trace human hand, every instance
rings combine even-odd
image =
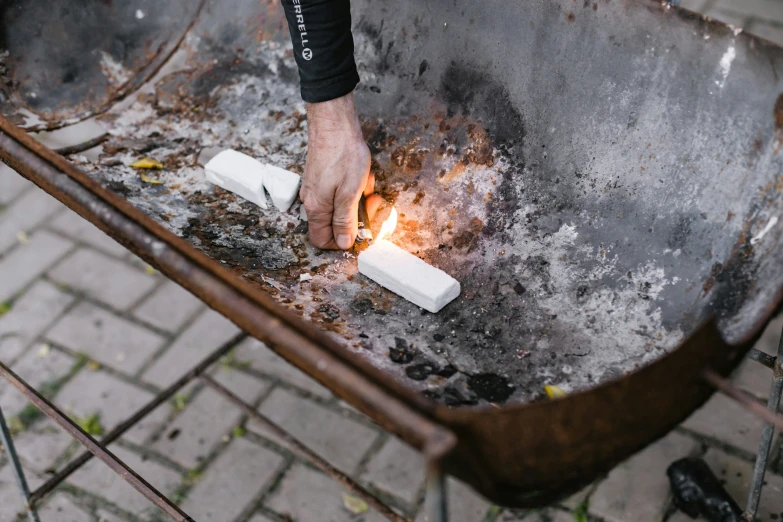
[[[371,220],[383,200],[374,191],[374,177],[370,172],[370,151],[363,137],[353,99],[353,92],[345,96],[325,102],[307,105],[308,129],[308,148],[303,182],[300,194],[307,215],[310,240],[314,246],[326,249],[348,249],[352,247],[358,232],[358,206],[362,193],[366,197],[368,213]]]

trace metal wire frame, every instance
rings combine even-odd
[[[94,456],[98,458],[173,520],[180,522],[194,521],[168,498],[148,483],[106,447],[120,437],[155,409],[192,381],[199,379],[242,409],[244,413],[263,424],[273,433],[282,439],[307,461],[338,482],[392,522],[405,522],[411,520],[400,515],[350,477],[333,466],[292,435],[205,373],[217,361],[248,336],[244,331],[222,345],[197,364],[187,373],[144,405],[136,412],[105,435],[100,442],[85,432],[66,415],[0,361],[0,376],[24,394],[26,398],[89,450],[72,461],[31,494],[3,414],[0,409],[0,440],[6,450],[31,522],[39,522],[36,506],[44,497]],[[743,521],[752,522],[757,512],[772,440],[775,428],[783,429],[783,416],[777,414],[783,387],[783,332],[779,342],[768,407],[764,409],[756,400],[729,384],[725,379],[710,371],[705,372],[704,378],[721,392],[740,403],[765,421]],[[448,522],[448,515],[445,477],[436,460],[430,459],[427,465],[427,507],[431,522]]]
[[[56,407],[0,361],[0,376],[21,392],[28,400],[89,450],[72,461],[32,493],[29,490],[21,464],[18,459],[1,410],[0,415],[0,441],[5,446],[31,522],[39,522],[36,506],[46,495],[95,456],[176,522],[190,522],[194,520],[175,505],[172,501],[152,486],[110,451],[106,447],[128,431],[158,406],[171,398],[186,385],[199,378],[239,407],[248,415],[266,426],[269,430],[282,439],[307,461],[334,479],[389,520],[393,522],[410,522],[408,518],[403,517],[350,477],[333,466],[300,441],[205,373],[212,365],[248,336],[244,331],[219,347],[195,366],[185,375],[149,401],[136,412],[105,435],[100,442],[85,432]],[[432,493],[445,507],[445,493],[442,489]],[[433,522],[444,520],[432,517]]]

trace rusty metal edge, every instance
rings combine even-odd
[[[244,283],[235,275],[159,225],[123,199],[105,189],[56,153],[37,142],[17,127],[0,116],[0,159],[158,269],[165,275],[191,292],[253,336],[263,341],[273,350],[375,420],[385,429],[397,435],[419,450],[443,456],[454,446],[455,439],[451,432],[430,418],[425,412],[433,404],[392,381],[390,377],[349,351],[326,334],[273,302],[270,297]]]
[[[139,73],[111,93],[106,101],[98,107],[71,118],[66,118],[48,122],[41,114],[31,111],[46,122],[22,128],[28,132],[52,131],[87,120],[92,117],[98,116],[109,111],[118,103],[142,87],[156,75],[180,47],[199,18],[207,0],[200,0],[199,4],[187,26],[183,29],[177,40],[165,54],[145,73],[142,68]],[[157,54],[152,61],[153,62],[158,58]],[[30,110],[28,106],[21,107]]]

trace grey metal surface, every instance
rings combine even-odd
[[[363,81],[357,92],[380,191],[403,217],[393,240],[461,280],[463,296],[437,315],[427,314],[358,275],[353,254],[320,252],[308,246],[298,207],[285,214],[263,211],[209,186],[198,163],[205,150],[228,146],[301,173],[307,132],[290,47],[278,3],[243,0],[230,5],[211,1],[185,42],[186,66],[158,81],[153,95],[104,120],[113,133],[100,162],[79,165],[160,222],[305,317],[309,317],[404,382],[448,402],[461,404],[543,399],[543,384],[557,384],[569,392],[620,376],[671,350],[702,320],[717,311],[725,336],[732,341],[747,340],[764,324],[783,286],[780,227],[774,226],[757,242],[750,243],[780,213],[778,137],[773,111],[780,90],[780,49],[661,2],[621,0],[575,3],[569,0],[516,2],[353,2],[357,56]],[[126,164],[146,154],[164,162],[163,185],[148,185]],[[388,360],[389,348],[414,349],[413,372]],[[304,272],[314,275],[310,283],[298,282]]]
[[[167,59],[198,10],[199,2],[186,0],[115,2],[56,0],[5,0],[0,6],[0,110],[18,124],[43,128],[53,121],[77,120],[132,92]]]

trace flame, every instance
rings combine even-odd
[[[389,239],[395,229],[397,225],[398,218],[396,208],[392,206],[391,212],[389,216],[383,223],[377,237],[377,240]]]

